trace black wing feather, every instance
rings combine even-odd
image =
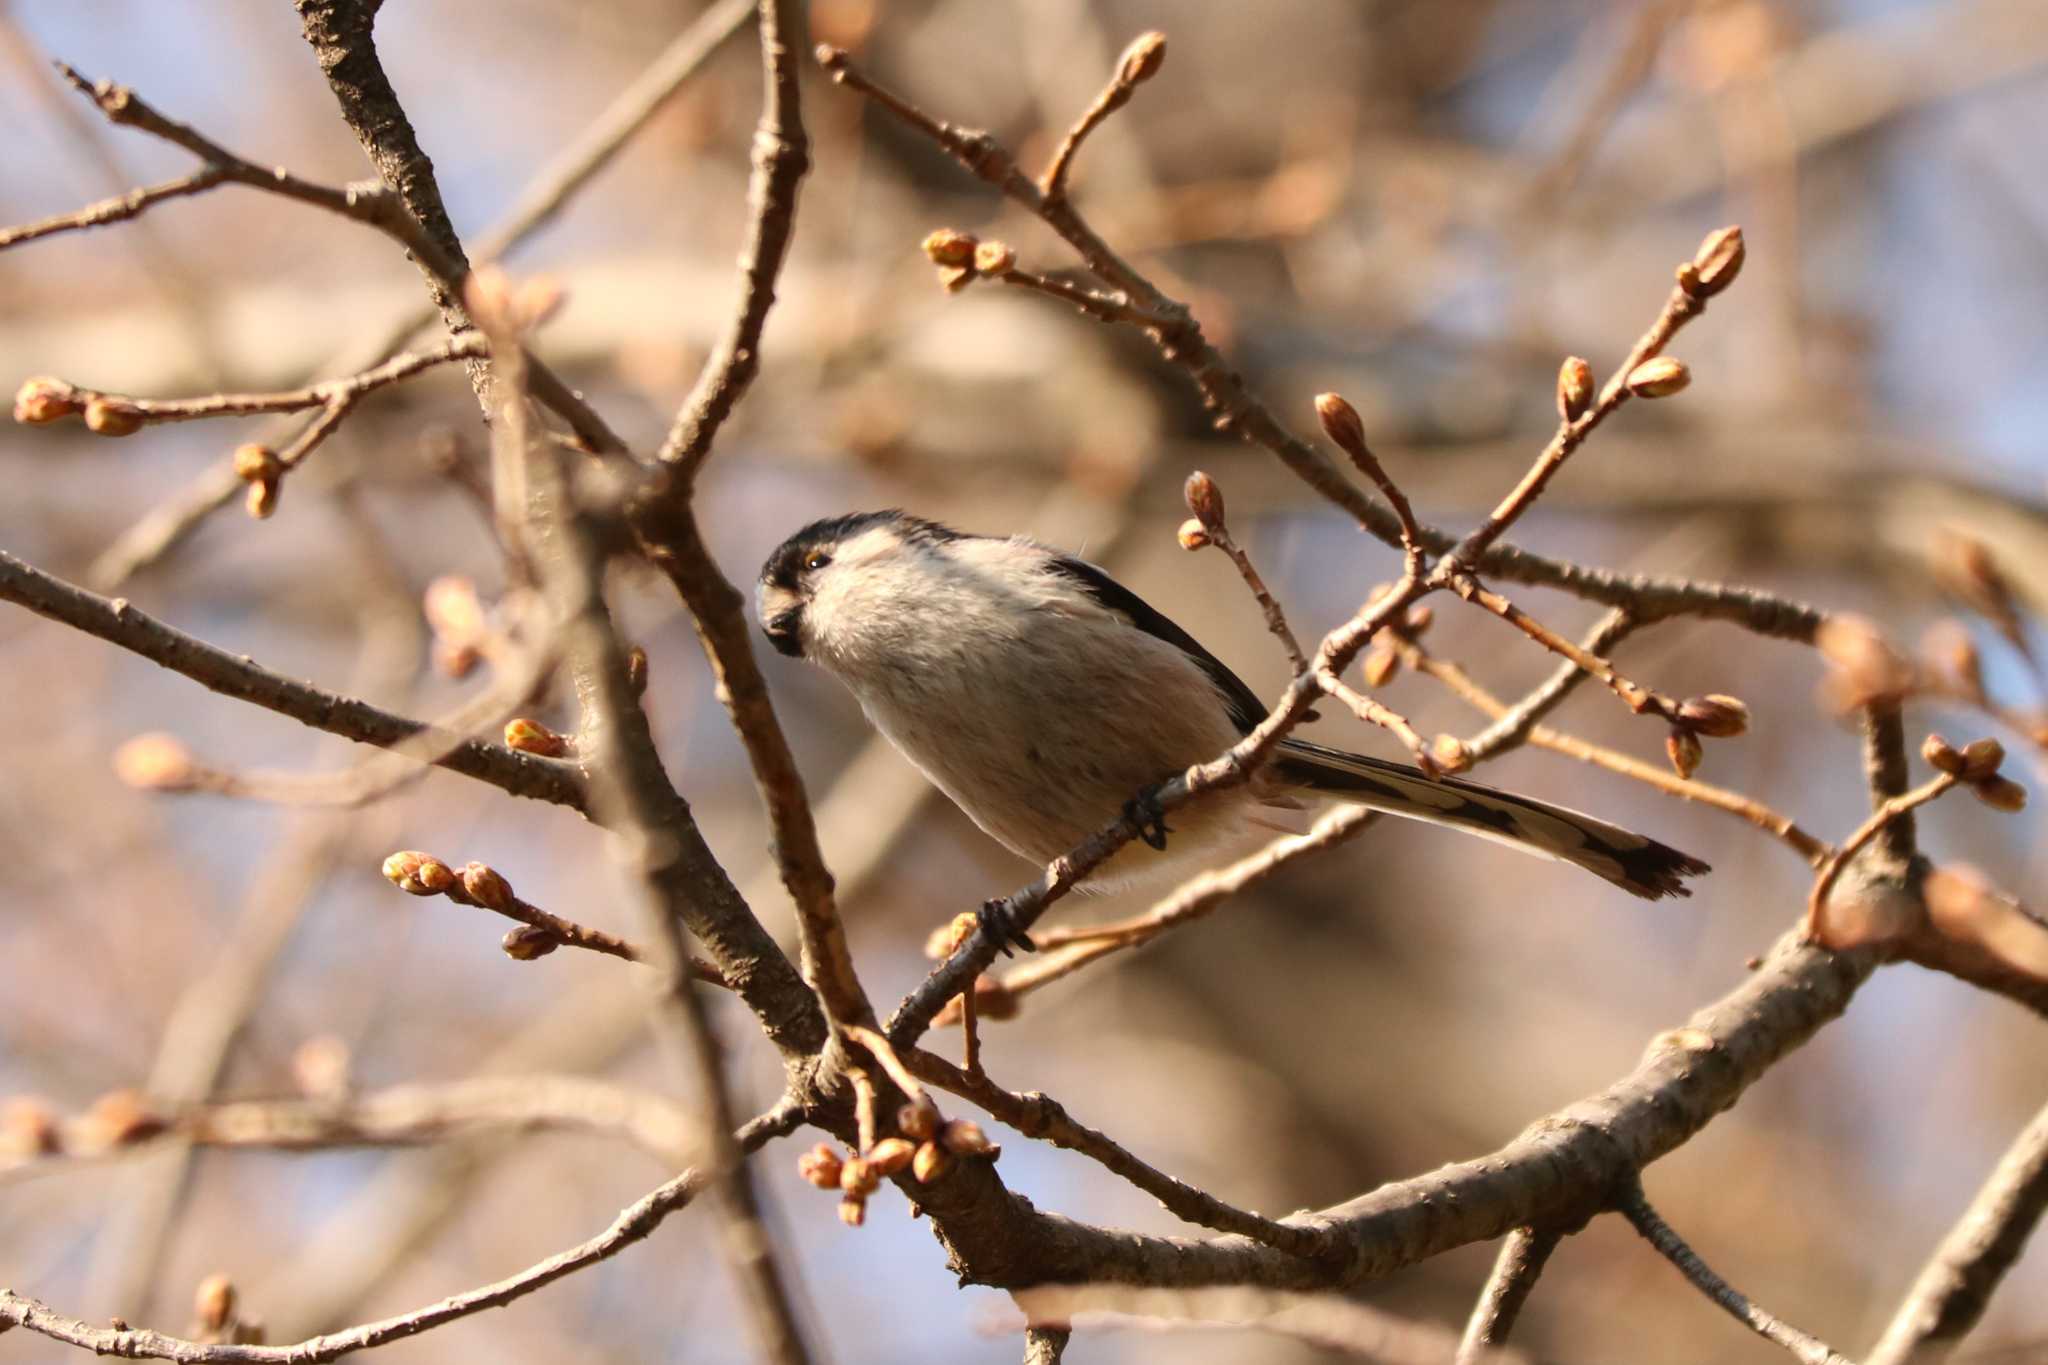
[[[1049,556],[1051,569],[1082,587],[1096,601],[1128,618],[1136,629],[1177,647],[1208,675],[1226,701],[1229,713],[1240,734],[1248,733],[1266,718],[1270,708],[1242,679],[1178,625],[1098,567],[1074,557],[1056,554]]]

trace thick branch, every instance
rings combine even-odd
[[[1965,1212],[1930,1259],[1868,1359],[1869,1365],[1894,1365],[1945,1360],[1982,1316],[1996,1287],[2017,1260],[2048,1206],[2048,1108],[2044,1108],[2024,1129]]]

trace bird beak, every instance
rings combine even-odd
[[[763,624],[764,633],[774,648],[785,656],[799,658],[804,654],[800,634],[801,607],[789,607],[765,618]]]

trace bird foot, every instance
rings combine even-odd
[[[1171,828],[1165,823],[1165,811],[1158,799],[1158,785],[1146,788],[1123,806],[1123,817],[1133,828],[1140,839],[1155,850],[1164,851]]]
[[[1004,956],[1013,956],[1012,948],[1013,944],[1028,952],[1035,952],[1038,946],[1018,922],[1016,915],[1006,898],[995,898],[984,901],[977,913],[977,920],[982,931],[990,936]]]

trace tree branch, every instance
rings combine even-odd
[[[1996,1287],[2017,1260],[2048,1206],[2048,1108],[2041,1110],[2023,1130],[1964,1213],[1929,1260],[1868,1358],[1868,1365],[1900,1365],[1945,1360],[1982,1316]]]

